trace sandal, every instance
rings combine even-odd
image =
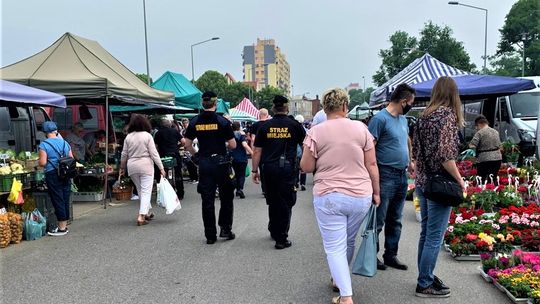
[[[152,212],[152,213],[147,214],[149,215],[145,215],[145,220],[147,221],[152,220],[155,216],[156,215]]]
[[[330,303],[335,304],[339,304],[341,299],[341,296],[337,296],[337,297],[332,298],[332,302]]]
[[[141,226],[149,224],[148,223],[148,221],[146,220],[141,221],[137,220],[137,226]]]
[[[336,284],[334,282],[332,277],[331,279],[331,284],[330,284],[332,288],[333,292],[338,292],[340,291]]]

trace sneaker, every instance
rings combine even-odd
[[[435,288],[433,284],[431,286],[424,288],[421,287],[417,285],[415,294],[417,297],[430,298],[445,298],[450,296],[450,291],[448,290],[439,289]]]
[[[191,180],[190,183],[193,184],[198,184],[198,181],[196,180]]]
[[[222,229],[220,232],[219,237],[221,238],[225,238],[227,240],[231,240],[235,239],[235,234],[230,230],[227,231]]]
[[[139,196],[137,195],[133,195],[131,198],[132,201],[139,200]]]
[[[68,229],[66,228],[65,230],[61,230],[57,227],[52,230],[53,231],[48,232],[48,235],[51,236],[63,236],[67,234],[68,233]]]
[[[292,246],[292,243],[290,241],[286,240],[284,241],[276,241],[275,246],[274,245],[275,249],[281,250]]]
[[[434,276],[434,280],[433,285],[436,289],[445,290],[450,290],[450,287],[449,287],[445,284],[444,283],[441,279],[436,276]]]
[[[240,197],[240,199],[245,199],[245,195],[242,190],[238,190],[236,193],[236,195]]]
[[[301,190],[302,191],[306,191],[306,189],[305,185],[301,185],[300,191]]]

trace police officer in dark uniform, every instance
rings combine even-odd
[[[231,124],[228,120],[216,114],[217,95],[212,92],[205,92],[202,97],[203,112],[191,120],[185,134],[185,148],[199,161],[199,178],[198,191],[201,195],[202,201],[202,214],[207,244],[214,244],[217,239],[215,212],[215,197],[216,189],[219,185],[219,196],[221,203],[218,224],[221,228],[220,237],[229,240],[235,239],[235,235],[232,231],[234,187],[231,175],[231,159],[228,155],[226,148],[233,149],[237,146]],[[199,151],[196,155],[191,142],[197,137],[199,144]]]
[[[261,173],[264,177],[265,183],[266,200],[269,208],[269,230],[272,238],[276,241],[275,248],[282,249],[290,247],[291,243],[288,238],[292,208],[296,202],[295,178],[297,170],[297,145],[304,143],[305,131],[297,121],[288,117],[288,101],[285,96],[274,96],[273,118],[261,126],[256,135],[252,163],[253,167],[252,176],[254,182],[259,183],[261,177],[257,169],[261,164]]]

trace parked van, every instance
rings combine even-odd
[[[540,101],[540,76],[524,77],[523,78],[534,80],[537,88],[530,90],[519,92],[513,95],[476,101],[467,101],[464,108],[466,124],[465,137],[467,141],[474,135],[474,118],[479,114],[483,114],[488,120],[491,126],[499,131],[501,141],[509,141],[519,145],[521,153],[525,156],[533,156],[536,152],[537,129]]]
[[[94,132],[100,130],[105,130],[106,119],[105,118],[105,106],[101,105],[68,105],[65,109],[61,108],[49,108],[48,112],[52,120],[56,122],[60,133],[63,137],[68,134],[75,123],[79,122],[83,124],[85,133]],[[109,112],[109,143],[116,143],[116,135],[112,126],[112,116]]]
[[[18,153],[22,151],[37,151],[37,148],[41,141],[45,140],[45,135],[42,131],[42,126],[44,122],[50,120],[49,117],[43,108],[28,106],[30,107],[21,106],[0,106],[0,148],[14,150]]]

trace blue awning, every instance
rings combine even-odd
[[[29,104],[43,106],[48,106],[66,108],[66,99],[64,96],[51,92],[31,87],[0,79],[0,100],[25,104]]]
[[[451,76],[456,82],[461,98],[472,99],[477,99],[491,97],[504,96],[514,94],[520,91],[532,89],[536,87],[533,80],[491,75],[457,75],[459,76]],[[412,86],[417,91],[416,98],[430,98],[433,86],[438,78],[412,85]]]

